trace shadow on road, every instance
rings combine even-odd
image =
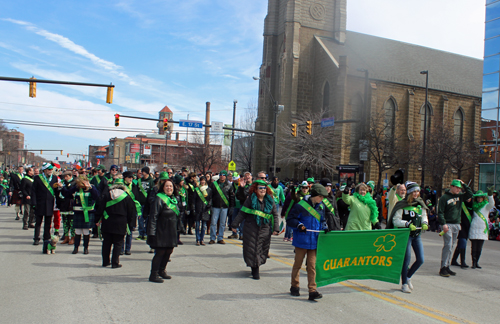
[[[110,271],[109,275],[103,276],[90,276],[72,277],[68,277],[68,279],[78,281],[99,284],[124,283],[128,283],[147,282],[148,280],[148,276],[143,276],[137,277],[139,276],[125,275],[117,275],[112,273],[115,269],[107,268],[108,271]]]

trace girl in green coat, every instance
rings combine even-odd
[[[372,224],[375,225],[378,221],[378,211],[375,200],[368,193],[368,188],[366,184],[362,183],[356,186],[355,192],[351,197],[349,194],[348,188],[345,189],[342,195],[342,200],[348,205],[350,205],[350,213],[345,230],[372,230]]]

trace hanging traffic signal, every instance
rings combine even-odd
[[[312,121],[307,121],[306,124],[306,130],[307,134],[311,135],[312,133]]]
[[[293,137],[297,137],[297,125],[296,123],[292,123],[292,126],[291,133]]]
[[[68,159],[70,154],[68,153],[67,153],[67,157]]]
[[[63,150],[61,150],[60,153],[60,155],[63,155]]]
[[[163,130],[166,131],[167,131],[168,127],[168,119],[166,118],[164,118],[163,123]]]
[[[43,154],[43,150],[40,150],[40,154],[42,155]]]
[[[34,98],[36,97],[36,82],[30,82],[29,85],[29,97]],[[33,77],[31,78],[29,79],[36,79]]]
[[[113,100],[113,91],[114,87],[107,87],[107,90],[106,103],[111,104]]]
[[[118,127],[119,125],[119,120],[120,116],[119,114],[115,114],[115,126]]]

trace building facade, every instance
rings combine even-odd
[[[424,117],[427,109],[426,138],[432,136],[436,130],[447,128],[449,136],[460,138],[464,142],[479,142],[481,122],[481,60],[369,35],[346,31],[346,0],[325,1],[317,0],[269,0],[268,13],[265,19],[263,61],[260,71],[259,106],[256,130],[273,132],[274,107],[268,92],[286,109],[278,116],[278,125],[291,125],[305,112],[323,113],[322,118],[334,117],[336,121],[354,120],[348,123],[333,125],[336,139],[331,148],[336,152],[332,164],[356,166],[359,173],[355,176],[358,181],[378,180],[378,165],[370,155],[361,154],[365,145],[375,117],[380,115],[387,128],[385,132],[398,139],[397,144],[411,153],[411,147],[420,146],[424,136]],[[397,168],[406,169],[405,178],[420,182],[421,166],[417,158],[417,162],[403,164],[384,171],[390,177]],[[305,171],[292,165],[278,164],[281,178],[289,177],[301,180]],[[257,169],[268,170],[271,165],[270,155],[255,155],[254,164]],[[473,168],[461,175],[464,181],[476,180],[478,171]],[[428,104],[425,105],[425,77],[420,71],[429,71]],[[442,180],[444,187],[455,176],[454,171],[451,167]],[[341,180],[338,173],[330,174],[319,172],[314,177],[329,176],[335,181]],[[266,142],[256,139],[256,152],[265,151]],[[425,183],[430,183],[434,180],[431,172],[426,172]],[[279,131],[278,137],[291,136],[289,132]]]

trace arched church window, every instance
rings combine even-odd
[[[396,104],[393,98],[389,98],[384,104],[385,124],[384,122],[385,130],[384,130],[386,138],[392,138],[394,137],[395,127],[395,122]]]
[[[462,142],[463,136],[463,126],[464,116],[462,111],[463,110],[459,108],[455,113],[453,117],[454,121],[454,134],[455,138],[457,141]]]

